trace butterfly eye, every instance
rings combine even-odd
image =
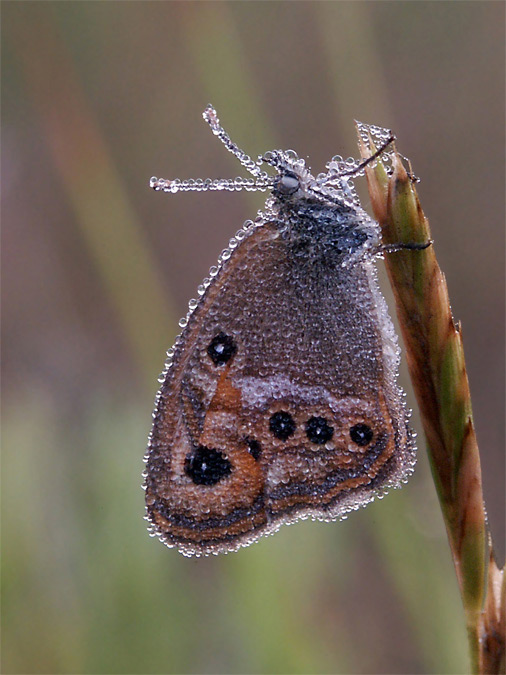
[[[202,485],[211,486],[216,484],[223,478],[231,473],[231,464],[221,451],[203,446],[199,446],[194,454],[189,455],[186,459],[185,466],[185,472],[196,485]]]
[[[362,447],[368,445],[371,441],[373,437],[373,430],[368,425],[364,424],[358,424],[351,427],[350,432],[350,436],[352,441],[358,445]]]
[[[230,336],[220,332],[211,341],[207,348],[207,352],[213,362],[216,366],[226,363],[234,356],[237,351],[237,347],[234,339]]]
[[[285,441],[295,432],[296,426],[294,421],[291,415],[283,410],[275,413],[270,417],[269,424],[270,430],[275,437],[281,440]]]
[[[306,424],[306,434],[309,440],[313,443],[320,444],[324,444],[332,438],[334,431],[333,427],[329,425],[326,419],[322,417],[311,417]]]
[[[275,183],[275,188],[278,193],[285,196],[289,196],[297,192],[300,186],[300,182],[298,177],[293,173],[287,173],[278,177]]]

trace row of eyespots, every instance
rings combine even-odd
[[[185,472],[196,485],[212,486],[231,473],[232,467],[231,463],[220,450],[200,445],[195,452],[187,456],[185,464]],[[271,416],[270,421],[270,431],[281,440],[287,440],[294,432],[296,427],[291,414],[281,411]],[[323,417],[311,417],[306,426],[306,433],[310,441],[319,444],[326,443],[332,436],[333,430]],[[373,432],[369,426],[364,424],[357,424],[350,428],[350,436],[353,442],[361,446],[369,445],[373,437]],[[259,459],[261,452],[261,444],[255,439],[247,438],[246,442],[250,453],[255,460]]]
[[[308,438],[312,443],[319,444],[324,444],[332,439],[334,432],[333,428],[324,417],[310,417],[305,426],[305,431]],[[272,434],[280,440],[285,441],[295,433],[296,425],[294,420],[290,413],[283,411],[275,412],[270,418],[269,423],[269,428]],[[351,427],[349,432],[351,440],[358,445],[362,447],[366,446],[373,440],[373,431],[369,425],[360,423]]]
[[[220,331],[208,345],[207,352],[213,363],[217,366],[227,363],[237,352],[237,345],[232,337]],[[324,444],[332,438],[334,430],[323,417],[311,417],[306,424],[306,433],[310,441],[317,444]],[[270,417],[269,426],[271,431],[275,437],[281,440],[287,440],[295,431],[295,422],[289,413],[281,411]],[[353,442],[361,446],[366,446],[371,442],[373,435],[372,429],[367,424],[357,424],[350,428],[350,436]]]
[[[237,353],[237,345],[232,337],[220,331],[208,344],[207,353],[217,367],[226,363]],[[332,439],[334,430],[323,417],[311,417],[306,424],[306,433],[309,440],[316,444],[324,444]],[[295,432],[296,426],[292,417],[288,412],[281,411],[271,416],[269,423],[269,427],[274,436],[279,439],[285,441]],[[352,441],[360,446],[367,446],[373,438],[373,430],[367,424],[357,424],[350,428],[350,437]]]
[[[185,471],[195,484],[206,485],[214,485],[231,472],[231,464],[221,451],[200,445],[196,452],[187,457],[185,465]],[[237,345],[232,337],[221,332],[212,339],[207,348],[207,352],[215,366],[220,366],[228,362],[237,353]],[[334,430],[325,418],[314,416],[309,419],[305,426],[306,434],[310,442],[320,445],[324,444],[332,439]],[[295,433],[296,425],[292,416],[287,411],[280,411],[273,414],[269,420],[269,428],[272,434],[280,440],[285,441]],[[367,424],[357,424],[350,428],[350,439],[359,446],[367,446],[373,439],[373,430]],[[255,460],[259,459],[261,452],[261,444],[255,439],[247,438],[246,442],[250,453]]]

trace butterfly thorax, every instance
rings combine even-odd
[[[309,193],[306,197],[299,188],[297,196],[281,194],[274,188],[272,199],[268,202],[269,210],[264,216],[265,220],[276,222],[283,237],[291,242],[293,252],[297,257],[307,256],[310,262],[323,261],[327,265],[339,265],[345,262],[348,266],[367,255],[371,258],[379,243],[379,233],[377,224],[363,211],[336,199]]]

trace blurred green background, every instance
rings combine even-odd
[[[462,323],[490,524],[501,561],[504,548],[504,2],[8,2],[2,2],[3,509],[3,673],[462,673],[469,667],[460,599],[421,436],[418,468],[409,485],[339,524],[300,523],[234,555],[191,561],[148,537],[143,519],[142,462],[159,373],[189,299],[234,232],[264,202],[261,193],[157,195],[148,189],[148,177],[233,177],[242,171],[211,134],[200,114],[211,101],[232,138],[253,156],[272,148],[294,148],[318,173],[334,154],[356,154],[353,118],[395,129],[400,151],[412,158],[424,210],[430,219],[439,261],[447,277],[454,314]],[[416,405],[403,372],[409,404]]]

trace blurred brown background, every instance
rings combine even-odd
[[[460,673],[467,669],[464,622],[447,543],[421,437],[418,468],[408,486],[340,524],[301,523],[236,554],[215,559],[187,560],[148,537],[143,523],[142,460],[159,373],[189,299],[236,229],[262,205],[262,195],[219,193],[167,196],[149,191],[148,177],[232,177],[243,172],[202,122],[201,111],[211,101],[232,138],[252,156],[273,148],[294,148],[318,173],[332,156],[356,154],[353,118],[390,127],[421,180],[419,191],[448,283],[455,317],[462,323],[490,524],[501,562],[504,555],[504,3],[494,2],[2,2],[3,513],[3,673]],[[404,378],[411,406],[416,404]]]

